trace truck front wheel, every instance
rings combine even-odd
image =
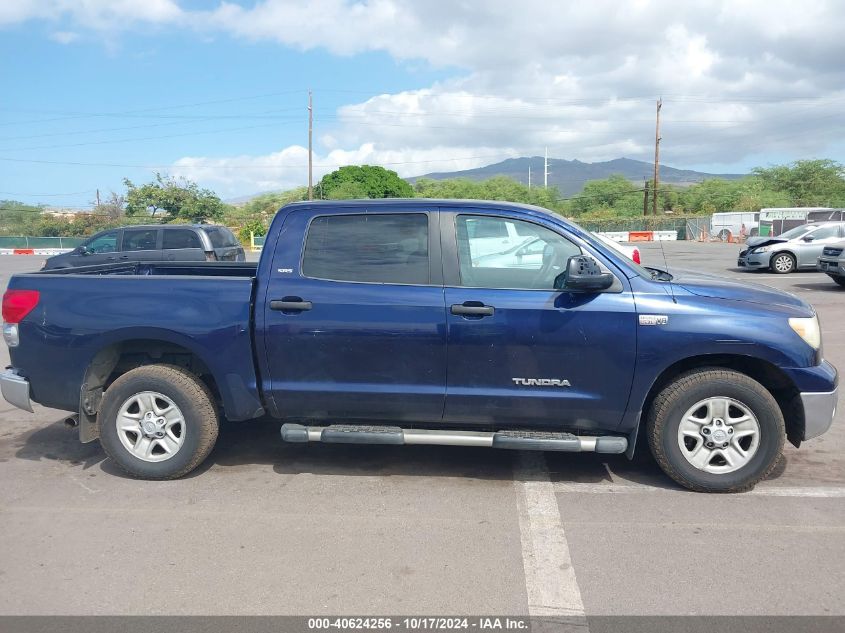
[[[762,385],[745,374],[723,368],[710,368],[691,371],[678,377],[661,391],[654,400],[647,418],[647,435],[652,453],[663,471],[679,484],[691,490],[705,492],[737,492],[748,490],[771,473],[782,453],[785,431],[783,416],[775,399]]]
[[[195,469],[210,453],[218,436],[219,420],[213,397],[206,385],[196,376],[179,367],[170,365],[149,365],[136,368],[122,375],[109,386],[103,397],[98,417],[101,444],[109,457],[130,475],[147,479],[172,479],[180,477]]]

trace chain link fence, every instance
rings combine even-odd
[[[52,248],[57,249],[71,249],[75,248],[88,238],[84,237],[43,237],[21,236],[0,236],[0,249],[27,249],[31,248],[46,249]]]
[[[628,232],[651,231],[676,231],[678,240],[701,240],[702,230],[706,236],[710,221],[710,217],[646,217],[622,218],[616,218],[604,220],[576,220],[580,226],[594,232]]]

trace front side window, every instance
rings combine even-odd
[[[404,214],[349,214],[320,216],[311,221],[306,238],[302,267],[303,276],[340,281],[410,284],[429,284],[428,217],[424,214]]]
[[[113,231],[111,232],[105,233],[91,240],[86,247],[89,252],[94,253],[111,253],[117,251],[117,247],[118,231]]]
[[[165,229],[163,237],[163,249],[167,250],[196,248],[201,250],[202,246],[199,237],[194,230],[187,229]]]
[[[563,272],[570,257],[583,254],[579,247],[564,237],[542,226],[524,221],[500,218],[459,215],[456,220],[457,242],[462,286],[473,287],[522,289],[554,289],[555,278]],[[472,225],[482,220],[487,227],[488,234],[493,232],[492,223],[499,224],[497,234],[511,236],[493,241],[488,237],[479,237]]]
[[[135,230],[124,230],[122,245],[122,251],[139,251],[152,250],[156,249],[157,233],[158,229],[137,229]]]
[[[839,225],[830,225],[828,226],[824,226],[815,231],[810,234],[815,240],[819,240],[829,238],[840,237],[840,229]]]

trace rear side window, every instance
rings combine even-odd
[[[222,248],[236,246],[238,245],[237,240],[232,232],[228,228],[222,227],[208,227],[203,228],[210,240],[213,248]]]
[[[165,229],[163,236],[163,249],[167,250],[180,249],[186,249],[193,248],[202,249],[202,245],[198,236],[195,231],[188,229]]]
[[[428,217],[424,214],[346,214],[316,217],[311,223],[306,238],[302,269],[304,276],[331,280],[376,283],[429,284]]]
[[[124,230],[122,245],[122,251],[132,251],[155,250],[156,248],[158,229],[136,229],[132,230]]]

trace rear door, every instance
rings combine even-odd
[[[165,261],[206,261],[206,255],[199,235],[196,229],[190,228],[168,228],[163,229],[162,246],[162,259]]]
[[[329,214],[306,208],[289,213],[276,246],[264,304],[264,340],[271,385],[271,396],[280,417],[337,420],[369,420],[430,422],[442,419],[446,385],[446,327],[437,211],[427,207],[395,209],[380,205],[371,213],[366,207],[332,208]]]
[[[121,251],[118,259],[121,261],[160,261],[162,257],[161,248],[161,230],[157,228],[125,228],[123,232]]]
[[[616,429],[625,409],[633,375],[636,347],[636,312],[628,280],[612,264],[552,223],[504,210],[500,215],[474,215],[470,209],[460,212],[441,212],[444,258],[445,293],[448,327],[447,392],[444,422],[481,425],[486,427],[521,426],[533,429],[571,427],[602,430]],[[573,293],[554,290],[554,278],[564,271],[569,256],[593,253],[617,278],[611,290],[599,293]],[[540,258],[533,258],[512,249],[498,255],[487,252],[487,244],[482,244],[479,255],[470,228],[482,216],[485,223],[512,224],[518,235],[534,235],[526,246],[533,252],[542,244]]]
[[[799,267],[815,267],[818,259],[820,257],[825,246],[839,242],[842,238],[842,225],[838,224],[824,225],[800,238],[795,249],[798,259],[797,263]]]

